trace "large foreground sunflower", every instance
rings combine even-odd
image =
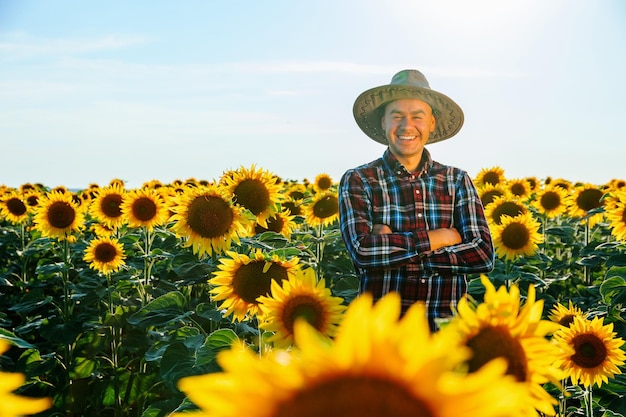
[[[230,249],[233,241],[239,243],[239,238],[246,235],[249,222],[243,213],[243,209],[233,204],[231,200],[220,186],[213,185],[194,188],[187,188],[185,192],[172,199],[173,203],[171,208],[174,213],[170,219],[173,223],[172,229],[178,236],[185,239],[184,246],[192,246],[193,252],[202,255],[206,253],[211,254],[216,253],[220,254]]]
[[[142,188],[128,191],[124,196],[121,206],[122,213],[127,224],[132,228],[144,228],[149,231],[153,231],[155,227],[163,225],[167,221],[169,214],[166,204],[159,193],[153,189]]]
[[[564,348],[559,358],[555,361],[555,365],[561,367],[571,379],[574,384],[581,384],[586,387],[607,383],[609,378],[613,378],[617,374],[621,374],[620,366],[624,366],[626,355],[620,347],[624,344],[624,339],[616,337],[612,323],[604,325],[603,317],[596,317],[591,320],[575,316],[573,323],[568,328],[564,327],[554,334],[554,341]]]
[[[306,223],[310,226],[315,227],[322,227],[331,225],[339,219],[339,209],[337,191],[327,191],[316,195],[303,205],[303,209]]]
[[[261,357],[248,350],[240,349],[222,351],[217,358],[224,372],[183,378],[178,387],[202,410],[197,415],[217,417],[308,417],[331,416],[354,417],[459,417],[517,416],[519,408],[527,398],[527,392],[522,385],[503,375],[505,364],[499,359],[470,375],[453,370],[467,357],[467,350],[453,346],[450,340],[439,334],[431,335],[423,304],[417,303],[400,319],[400,300],[397,293],[390,293],[373,305],[368,293],[352,302],[333,342],[321,336],[304,320],[299,320],[295,327],[295,338],[298,349],[294,351],[274,350]]]
[[[122,225],[124,221],[121,206],[124,199],[125,191],[121,185],[117,184],[100,189],[96,197],[91,200],[90,209],[90,214],[98,221],[110,228],[115,228]]]
[[[108,237],[99,237],[90,241],[90,242],[85,251],[83,259],[89,263],[89,267],[106,275],[117,271],[125,264],[124,260],[126,256],[124,252],[123,245],[116,239]]]
[[[317,280],[314,268],[307,268],[281,282],[271,281],[271,296],[260,296],[258,300],[262,314],[262,322],[259,327],[274,334],[268,338],[268,342],[273,343],[274,347],[285,348],[291,346],[293,342],[294,325],[298,318],[303,318],[321,334],[330,337],[334,336],[338,325],[342,318],[345,307],[342,298],[332,296],[330,289],[326,287],[325,279]]]
[[[513,217],[505,215],[501,217],[501,223],[491,225],[496,254],[501,258],[512,260],[519,256],[532,256],[538,248],[538,244],[542,242],[543,238],[539,231],[540,225],[534,218],[531,213],[526,213]]]
[[[0,371],[0,416],[5,417],[16,417],[34,414],[49,409],[53,402],[48,398],[30,398],[13,393],[25,383],[25,376],[20,373],[8,373]],[[4,340],[0,338],[0,355],[9,349],[9,344]]]
[[[234,171],[230,171],[222,176],[220,181],[232,195],[235,203],[247,209],[256,216],[256,220],[261,226],[266,227],[266,222],[268,218],[274,216],[280,209],[280,203],[284,197],[282,193],[282,187],[279,180],[276,176],[265,170],[257,169],[253,164],[250,169],[242,167]]]
[[[4,194],[0,197],[0,219],[4,218],[12,224],[18,225],[27,223],[30,219],[29,213],[30,212],[26,202],[22,196],[16,191],[11,191]]]
[[[77,204],[74,200],[72,194],[60,191],[52,191],[42,196],[39,201],[39,206],[36,210],[34,217],[34,227],[42,233],[42,236],[57,238],[61,240],[71,239],[76,238],[71,234],[81,230],[84,226],[84,211]]]
[[[249,316],[254,316],[259,312],[258,303],[258,297],[270,294],[272,281],[280,282],[287,280],[303,267],[296,256],[289,260],[281,259],[276,255],[268,256],[258,249],[252,257],[232,251],[226,251],[227,257],[221,258],[217,271],[213,273],[214,277],[208,281],[213,287],[210,291],[215,301],[222,301],[218,308],[225,310],[224,316],[234,315],[232,319],[242,321]]]
[[[536,415],[536,410],[553,416],[557,402],[542,386],[548,382],[558,384],[562,376],[560,369],[553,364],[560,350],[548,340],[547,336],[557,330],[559,325],[546,320],[542,320],[543,300],[537,300],[534,286],[529,286],[526,303],[522,306],[519,288],[513,284],[509,291],[502,285],[497,291],[486,275],[481,275],[481,281],[486,289],[483,302],[477,305],[471,304],[467,295],[458,302],[458,313],[444,330],[458,333],[461,338],[461,344],[471,348],[472,354],[468,362],[470,372],[475,372],[495,358],[503,356],[508,362],[507,374],[514,376],[520,383],[525,383],[532,394],[532,400],[527,403],[521,413],[530,416]]]

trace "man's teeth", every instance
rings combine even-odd
[[[415,138],[415,136],[407,136],[402,135],[398,136],[400,138],[398,139],[405,140],[411,140]]]

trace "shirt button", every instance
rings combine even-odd
[[[422,218],[423,214],[422,216],[422,213],[418,213],[417,216],[418,218]]]
[[[419,190],[415,190],[416,194],[420,194],[420,191]]]
[[[425,279],[421,279],[420,281],[423,285],[426,281]]]

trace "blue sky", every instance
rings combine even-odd
[[[357,127],[352,115],[353,100],[365,89],[388,83],[395,71],[414,67],[425,73],[432,87],[455,99],[465,111],[465,126],[455,138],[428,147],[436,160],[466,169],[473,177],[482,169],[500,165],[508,178],[548,176],[598,184],[626,176],[626,98],[626,3],[622,0],[423,0],[209,1],[136,1],[0,0],[0,184],[16,187],[26,182],[82,188],[120,178],[133,188],[149,180],[217,179],[224,171],[254,164],[286,179],[311,179],[323,172],[338,180],[344,170],[380,157],[385,147],[367,138]]]

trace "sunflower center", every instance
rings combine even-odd
[[[21,216],[25,214],[27,210],[27,208],[23,201],[18,198],[12,198],[5,202],[5,203],[10,213],[16,216]]]
[[[493,219],[496,224],[501,224],[501,218],[503,215],[507,215],[511,217],[514,217],[525,212],[524,208],[514,202],[509,201],[505,201],[497,206],[494,210],[492,214]]]
[[[316,218],[325,218],[330,217],[334,215],[338,212],[339,208],[338,203],[338,199],[333,196],[325,196],[318,200],[315,204],[313,208],[313,212]]]
[[[28,206],[33,207],[37,206],[39,203],[39,199],[37,195],[31,195],[26,198],[26,204],[27,202]]]
[[[254,179],[247,179],[240,182],[234,190],[234,201],[249,210],[255,215],[262,213],[270,205],[270,197],[269,192],[262,181]]]
[[[513,338],[505,328],[501,327],[485,327],[467,342],[467,346],[472,349],[472,357],[469,361],[469,371],[474,372],[491,360],[498,357],[503,357],[508,361],[507,374],[512,375],[520,382],[526,381],[527,375],[527,359],[523,348],[517,339]]]
[[[244,301],[251,304],[257,304],[257,297],[268,295],[270,293],[271,281],[274,280],[280,283],[284,279],[288,279],[288,275],[286,269],[282,266],[272,262],[269,268],[264,272],[267,261],[263,260],[257,260],[240,266],[235,273],[232,282],[234,293],[238,295]]]
[[[118,218],[122,213],[121,206],[122,200],[122,196],[118,194],[109,194],[102,198],[100,207],[103,213],[109,218]]]
[[[507,225],[504,229],[501,236],[502,241],[503,245],[510,249],[517,250],[525,247],[528,243],[530,239],[530,235],[529,231],[524,224],[514,222]]]
[[[571,358],[574,363],[579,366],[585,368],[593,368],[602,364],[605,360],[607,356],[607,351],[605,345],[602,340],[592,334],[582,334],[575,337],[572,344],[574,345],[575,353]]]
[[[94,259],[99,262],[104,263],[108,263],[114,260],[117,255],[117,251],[115,247],[111,244],[107,242],[102,242],[95,247],[94,254]]]
[[[287,201],[289,202],[285,202],[282,204],[285,209],[289,210],[292,215],[296,216],[301,215],[302,212],[300,206],[298,206],[295,202]]]
[[[192,230],[203,238],[215,238],[226,235],[233,222],[234,217],[230,205],[220,197],[212,196],[198,196],[189,204],[187,223]]]
[[[558,193],[551,191],[547,191],[541,196],[540,200],[540,204],[544,209],[548,211],[553,210],[557,208],[561,205],[561,199]]]
[[[483,192],[485,193],[481,196],[481,200],[484,206],[494,201],[495,198],[503,196],[503,192],[499,190],[490,190],[490,191]]]
[[[255,233],[257,234],[262,233],[266,231],[272,231],[277,233],[281,232],[284,225],[284,220],[279,216],[274,217],[268,218],[266,222],[268,228],[264,228],[264,227],[257,224],[255,227]]]
[[[566,315],[565,315],[560,319],[558,323],[563,326],[566,327],[568,327],[573,323],[574,319],[576,316],[572,314],[568,314]]]
[[[49,207],[47,211],[47,216],[49,224],[53,227],[59,229],[64,229],[70,227],[73,223],[76,217],[76,213],[74,208],[68,203],[64,201],[58,201],[52,203]]]
[[[600,200],[603,194],[601,190],[597,189],[586,189],[581,192],[576,201],[577,204],[582,210],[587,211],[600,207],[602,204]]]
[[[511,191],[513,195],[518,196],[522,196],[526,194],[526,188],[520,183],[514,183],[510,188]]]
[[[279,404],[272,417],[317,417],[322,416],[363,417],[378,417],[382,416],[405,417],[433,417],[437,415],[428,404],[416,397],[403,385],[390,380],[366,376],[358,376],[346,375],[322,381],[314,386],[304,389],[285,401]]]
[[[144,222],[148,221],[152,219],[156,216],[157,212],[157,206],[155,202],[151,198],[147,197],[138,197],[132,205],[133,216],[140,221]]]
[[[327,190],[332,186],[332,182],[330,178],[326,177],[322,177],[324,178],[320,178],[317,183],[317,187],[321,190]]]
[[[497,185],[500,181],[500,177],[498,173],[494,172],[487,172],[483,177],[483,182],[488,184]]]
[[[299,318],[303,318],[304,319],[317,330],[322,330],[324,322],[324,309],[320,304],[319,300],[309,295],[300,295],[291,297],[285,305],[282,312],[282,321],[286,329],[292,334],[295,321]]]

